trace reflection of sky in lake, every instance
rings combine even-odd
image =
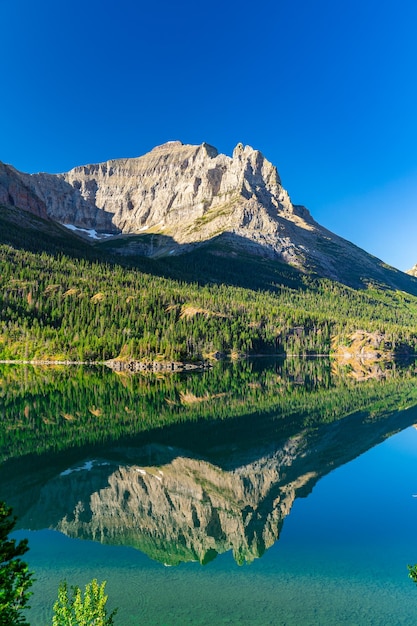
[[[29,620],[32,626],[44,626],[50,619],[47,607],[52,606],[59,580],[66,578],[69,584],[84,584],[93,577],[106,581],[111,604],[121,607],[116,622],[122,625],[233,624],[285,625],[328,624],[411,624],[417,622],[417,589],[408,578],[407,563],[417,562],[417,498],[412,497],[417,491],[417,430],[408,428],[353,461],[335,470],[320,480],[308,497],[296,499],[290,514],[285,520],[280,540],[260,558],[248,566],[239,567],[229,553],[220,556],[203,568],[197,563],[182,564],[177,567],[165,567],[134,550],[69,539],[51,531],[30,532],[20,531],[17,536],[28,536],[31,548],[28,559],[37,579]]]
[[[385,544],[388,550],[394,538],[393,534],[401,528],[404,532],[417,528],[417,498],[412,497],[417,494],[417,431],[413,428],[408,428],[350,463],[339,468],[322,479],[314,488],[314,495],[306,500],[298,499],[294,505],[291,515],[291,521],[285,525],[283,533],[294,532],[309,544],[324,540],[345,545],[361,542],[368,544]]]

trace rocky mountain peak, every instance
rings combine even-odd
[[[170,151],[178,147],[184,146],[182,142],[178,140],[174,140],[172,141],[168,141],[163,144],[154,147],[151,151],[152,152],[159,152],[163,150],[168,150]]]
[[[279,216],[297,216],[309,220],[308,213],[301,216],[293,207],[287,193],[283,188],[276,168],[257,150],[238,143],[231,157],[221,154],[209,144],[193,145],[172,141],[157,147],[145,155],[137,158],[112,160],[102,163],[77,167],[62,175],[35,174],[31,176],[22,174],[22,180],[45,202],[49,215],[54,219],[80,227],[106,228],[112,232],[132,234],[150,231],[170,236],[175,244],[181,245],[204,241],[222,233],[234,234],[264,248],[262,253],[283,255],[286,260],[296,260],[296,254],[284,252],[291,247],[289,235],[282,237],[283,224],[278,221]]]
[[[231,251],[236,250],[288,263],[302,270],[354,285],[363,284],[371,280],[398,288],[398,275],[377,259],[319,225],[304,206],[294,205],[282,184],[277,169],[260,151],[239,142],[229,157],[207,143],[196,145],[184,144],[180,141],[169,141],[155,148],[143,156],[110,160],[105,162],[77,167],[66,173],[54,175],[44,173],[29,175],[10,169],[0,175],[0,202],[45,214],[57,222],[110,235],[122,235],[113,251],[119,254],[138,254],[156,257],[181,254],[221,237]],[[13,184],[18,184],[20,193],[14,191]],[[404,281],[400,276],[401,289]]]

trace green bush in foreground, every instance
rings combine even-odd
[[[58,591],[58,598],[54,605],[54,614],[52,622],[52,626],[110,626],[114,624],[113,618],[118,609],[114,610],[109,616],[107,613],[106,604],[108,597],[104,591],[106,582],[99,584],[95,578],[85,586],[84,595],[78,586],[71,587],[72,595],[69,595],[66,581],[60,583]]]
[[[29,608],[27,604],[31,594],[28,590],[32,584],[32,574],[28,569],[28,565],[19,558],[28,551],[28,540],[23,540],[18,543],[13,539],[8,538],[15,525],[16,518],[12,517],[12,509],[3,502],[0,502],[0,626],[20,625],[27,626],[27,622],[22,614],[23,608]]]
[[[28,551],[28,541],[25,539],[17,543],[15,539],[10,539],[9,535],[13,530],[17,519],[12,516],[12,508],[0,500],[0,626],[30,626],[22,614],[22,609],[29,608],[27,604],[31,594],[28,590],[33,583],[32,574],[28,569],[28,565],[19,558]],[[66,581],[61,583],[58,590],[58,598],[53,607],[54,613],[52,621],[52,626],[113,626],[113,619],[117,609],[108,614],[106,607],[108,596],[104,593],[106,582],[99,583],[94,579],[85,586],[84,595],[78,586],[70,587],[73,594],[69,595]]]

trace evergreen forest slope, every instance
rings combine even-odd
[[[345,359],[358,356],[377,359],[415,354],[417,342],[417,278],[396,270],[317,224],[305,208],[292,204],[275,167],[257,151],[239,144],[229,158],[207,145],[189,146],[171,141],[136,159],[124,159],[75,169],[64,175],[28,175],[0,162],[0,360],[81,361],[143,362],[148,364],[199,363],[219,358],[258,354],[287,355],[337,354]]]
[[[412,293],[371,283],[364,289],[355,289],[334,281],[303,272],[286,264],[241,253],[227,254],[224,242],[213,242],[204,249],[169,259],[114,257],[97,247],[93,247],[56,224],[12,207],[2,207],[0,213],[0,360],[54,360],[105,361],[109,359],[152,361],[199,361],[224,355],[233,357],[245,354],[311,354],[348,353],[351,346],[367,355],[392,357],[416,352],[417,339],[417,299]],[[362,342],[357,342],[358,330],[362,333]],[[399,272],[413,283],[415,279]]]

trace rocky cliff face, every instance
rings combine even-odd
[[[31,213],[39,217],[46,219],[48,218],[47,209],[45,204],[36,193],[35,194],[29,186],[25,185],[19,173],[12,167],[0,162],[0,205],[15,207]]]
[[[297,263],[300,250],[296,243],[294,227],[309,230],[314,229],[315,223],[305,208],[293,206],[286,191],[282,187],[276,168],[258,151],[240,144],[235,149],[232,157],[217,153],[216,149],[204,143],[200,146],[184,145],[179,142],[169,142],[138,158],[116,160],[94,165],[78,167],[65,174],[55,176],[50,174],[22,175],[22,180],[47,204],[49,216],[56,220],[78,226],[131,234],[149,232],[167,235],[177,244],[187,244],[204,241],[225,232],[234,234],[263,247],[264,253],[279,254],[284,260]]]
[[[55,220],[81,227],[127,234],[150,233],[162,234],[170,238],[168,253],[181,251],[176,244],[195,244],[224,233],[235,235],[255,253],[279,257],[288,262],[302,266],[306,255],[306,243],[319,228],[305,208],[294,206],[282,185],[276,169],[259,151],[240,144],[235,148],[232,157],[217,153],[216,149],[204,143],[200,146],[184,145],[179,142],[169,142],[138,158],[114,160],[99,164],[78,167],[62,175],[41,174],[31,175],[21,174],[21,179],[47,206],[48,215]],[[158,254],[165,252],[158,247]]]
[[[205,143],[196,147],[176,141],[167,143],[138,158],[113,160],[98,164],[79,167],[61,175],[19,173],[21,183],[44,205],[50,218],[62,223],[106,233],[126,235],[127,239],[118,240],[112,252],[153,256],[180,254],[219,237],[223,238],[229,247],[289,263],[303,271],[312,272],[356,286],[371,279],[394,288],[404,288],[399,282],[398,273],[362,250],[317,224],[304,207],[293,205],[281,182],[276,168],[257,150],[238,144],[230,158]]]
[[[80,186],[75,183],[73,187],[65,180],[64,176],[44,173],[30,175],[19,172],[19,176],[24,185],[28,187],[35,196],[39,198],[46,207],[48,216],[54,220],[63,224],[71,224],[81,228],[92,229],[117,234],[121,231],[112,223],[112,214],[106,212],[99,208],[89,196],[87,183],[81,194]]]

